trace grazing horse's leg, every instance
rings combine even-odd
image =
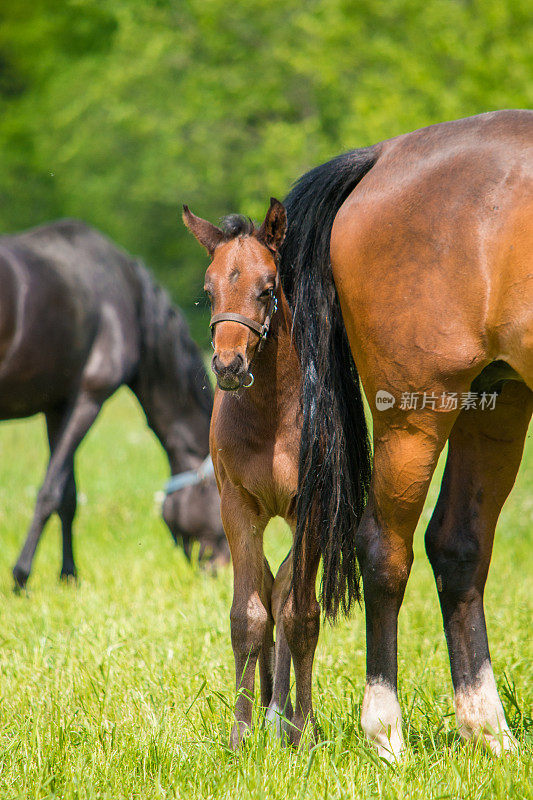
[[[71,409],[66,415],[51,455],[44,481],[39,491],[32,522],[24,545],[13,571],[16,587],[24,587],[29,576],[34,555],[44,527],[51,514],[59,510],[63,500],[69,479],[73,472],[73,460],[76,449],[96,418],[102,404],[101,400],[84,393],[79,396]]]
[[[298,580],[298,594],[296,598],[294,586],[291,587],[282,610],[281,618],[294,666],[296,691],[294,713],[288,732],[291,743],[297,746],[300,742],[303,731],[308,721],[314,726],[312,703],[312,666],[320,629],[320,607],[316,598],[316,577],[320,559],[320,552],[316,543],[308,543],[304,541],[304,553],[302,559],[302,573]]]
[[[77,496],[74,467],[74,463],[65,485],[65,489],[59,505],[58,512],[62,529],[62,566],[60,576],[63,580],[77,576],[73,551],[72,527],[77,507]],[[55,448],[62,424],[66,414],[66,408],[60,411],[48,412],[46,416],[47,430],[51,456]]]
[[[232,557],[234,580],[233,602],[230,613],[231,637],[235,663],[237,700],[235,706],[235,720],[230,737],[230,746],[236,750],[251,727],[256,665],[263,645],[268,649],[268,644],[272,637],[272,620],[269,609],[268,578],[265,574],[265,561],[263,551],[263,535],[265,523],[258,518],[255,499],[225,481],[221,489],[221,514]]]
[[[77,506],[77,494],[75,478],[74,465],[72,465],[71,471],[66,483],[65,488],[58,511],[59,516],[62,528],[62,565],[60,575],[61,580],[66,580],[76,577],[76,569],[73,550],[72,528]]]
[[[291,655],[283,624],[282,613],[283,606],[289,591],[292,571],[292,560],[289,554],[278,570],[272,591],[271,607],[276,627],[276,635],[274,669],[274,682],[271,699],[266,715],[267,722],[271,724],[275,730],[278,737],[282,737],[284,732],[288,732],[288,727],[283,720],[291,720],[293,712],[290,696],[290,677]]]
[[[450,413],[404,412],[395,410],[382,415],[377,411],[374,420],[374,470],[369,500],[357,532],[357,554],[363,579],[366,616],[367,662],[367,677],[361,715],[361,724],[366,735],[375,745],[380,756],[391,761],[399,758],[403,749],[402,717],[397,695],[397,621],[413,559],[412,542],[414,532],[438,458],[456,414]]]
[[[440,496],[426,534],[426,549],[433,568],[438,589],[450,658],[457,720],[460,733],[466,738],[480,737],[495,754],[514,747],[516,743],[509,730],[498,694],[491,665],[483,606],[483,594],[491,557],[494,531],[501,508],[514,483],[521,459],[526,434],[533,407],[533,393],[523,384],[513,382],[505,385],[493,411],[470,410],[462,412],[456,422],[449,439],[449,452]]]

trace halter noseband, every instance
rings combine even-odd
[[[241,314],[230,312],[223,312],[212,316],[210,322],[211,335],[214,336],[214,328],[217,323],[225,321],[231,321],[244,325],[259,335],[259,341],[256,352],[260,352],[269,332],[272,318],[277,309],[277,299],[272,289],[268,308],[263,325],[256,321]]]

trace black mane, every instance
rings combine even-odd
[[[168,375],[181,396],[176,398],[178,402],[187,403],[192,399],[196,400],[209,418],[212,410],[213,396],[200,351],[190,336],[182,313],[172,304],[168,294],[153,278],[142,262],[134,261],[133,267],[141,288],[139,319],[141,334],[141,361],[138,378],[141,386],[148,391],[153,378],[160,381],[162,375]]]
[[[230,240],[242,235],[252,235],[257,231],[256,227],[251,219],[243,215],[233,214],[223,218],[221,224],[221,228]]]

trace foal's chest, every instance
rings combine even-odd
[[[221,408],[213,420],[211,442],[214,456],[219,459],[228,478],[234,485],[241,486],[258,500],[269,514],[286,516],[293,505],[298,483],[299,432],[294,426],[279,425],[273,426],[268,419],[250,416],[249,414],[225,414]]]

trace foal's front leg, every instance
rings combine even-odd
[[[244,491],[226,482],[221,488],[221,516],[231,552],[234,576],[234,593],[230,615],[232,644],[235,662],[237,700],[235,706],[235,719],[230,738],[230,746],[236,750],[244,737],[251,729],[256,664],[262,647],[270,632],[272,623],[268,608],[266,593],[263,547],[263,535],[265,524],[258,517],[255,500]]]
[[[294,746],[299,745],[302,734],[308,722],[314,726],[312,703],[312,671],[314,656],[319,635],[320,623],[320,607],[316,598],[316,579],[320,558],[320,553],[315,543],[304,543],[301,571],[297,581],[293,582],[282,610],[281,618],[293,661],[296,687],[294,712],[289,730],[289,739]]]

